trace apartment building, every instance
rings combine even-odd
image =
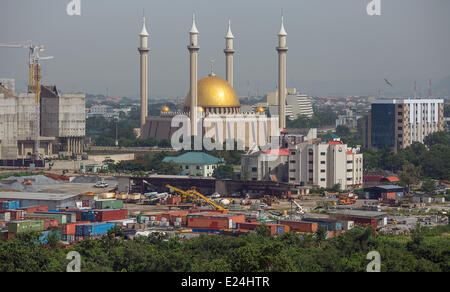
[[[307,186],[330,188],[339,183],[342,189],[344,190],[350,187],[361,187],[363,183],[363,154],[359,153],[359,149],[355,149],[348,146],[337,139],[327,142],[309,142],[298,144],[290,148],[289,165],[289,183]]]
[[[409,146],[414,142],[418,142],[423,143],[425,137],[434,132],[444,130],[444,99],[395,99],[393,100],[380,100],[372,102],[370,115],[364,117],[363,122],[363,146],[369,148],[382,148],[389,147],[395,150],[405,148]]]
[[[317,139],[313,139],[308,141],[288,146],[290,147],[277,150],[263,151],[242,156],[241,173],[241,177],[254,181],[265,180],[288,182],[293,185],[301,186],[330,188],[337,184],[340,184],[342,191],[351,187],[361,187],[363,183],[363,154],[357,149],[353,149],[337,139],[327,142],[323,142]]]

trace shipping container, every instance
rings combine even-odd
[[[57,214],[66,215],[66,223],[74,223],[77,221],[76,218],[76,214],[73,212],[62,212],[58,210],[54,210],[50,211],[46,211],[48,212],[42,211],[36,211],[35,214]]]
[[[98,209],[122,209],[123,207],[123,201],[121,200],[111,199],[108,199],[104,200],[99,200],[95,201],[95,208]]]
[[[4,210],[16,210],[20,208],[20,204],[19,201],[3,201],[1,205],[3,211]]]
[[[98,236],[106,234],[109,230],[115,227],[115,225],[116,224],[107,222],[108,223],[90,223],[82,225],[77,225],[76,228],[76,235],[79,236],[87,236],[89,237],[94,236]]]
[[[44,229],[44,221],[42,220],[24,220],[22,221],[12,221],[8,223],[8,231],[9,233],[13,233],[15,234],[28,232],[33,231],[43,231]]]
[[[25,212],[25,213],[30,214],[32,214],[39,211],[43,212],[47,212],[48,210],[48,206],[46,205],[42,205],[40,206],[35,206],[23,207],[19,209],[26,211]]]
[[[48,239],[49,235],[56,235],[58,240],[61,240],[61,232],[59,231],[43,231],[42,230],[41,235],[38,240],[37,244],[48,244]]]
[[[284,220],[280,220],[279,223],[280,224],[289,226],[292,231],[301,232],[312,233],[316,232],[318,228],[318,224],[315,222],[310,222],[294,221]]]
[[[25,214],[24,218],[37,217],[48,218],[52,218],[58,221],[58,224],[66,224],[67,222],[67,215],[62,214],[58,213],[36,213],[34,214]]]

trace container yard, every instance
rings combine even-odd
[[[342,199],[345,195],[281,197],[262,195],[258,197],[229,197],[217,193],[203,195],[197,187],[181,189],[170,185],[160,186],[162,193],[155,190],[147,193],[125,193],[112,189],[91,191],[92,182],[97,181],[99,177],[75,177],[58,183],[67,185],[74,184],[79,188],[79,193],[0,192],[0,228],[1,240],[5,241],[25,232],[35,231],[43,233],[40,243],[45,244],[48,234],[56,231],[57,238],[65,244],[70,245],[87,238],[99,238],[113,228],[117,228],[123,231],[127,239],[132,239],[136,236],[150,236],[155,233],[176,234],[185,239],[206,235],[212,236],[217,235],[234,236],[256,232],[260,226],[265,225],[273,237],[289,232],[299,234],[314,234],[322,227],[327,239],[337,236],[357,226],[371,226],[376,230],[391,233],[401,233],[408,234],[418,223],[432,225],[446,224],[448,218],[443,215],[401,215],[397,213],[399,208],[385,203],[386,198],[382,197],[378,200],[360,199],[354,196],[351,204],[342,204]],[[46,188],[44,181],[60,178],[46,175],[40,182],[40,187]],[[448,206],[445,202],[439,206],[442,213]],[[182,180],[185,184],[190,180]],[[50,182],[48,186],[56,185]],[[324,209],[323,204],[329,204]]]

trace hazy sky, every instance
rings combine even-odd
[[[376,94],[379,89],[385,90],[386,94],[412,94],[414,79],[421,90],[427,90],[429,78],[436,82],[450,75],[450,0],[382,0],[382,16],[368,16],[365,11],[369,0],[170,0],[81,0],[82,16],[68,16],[65,9],[70,0],[0,0],[0,43],[5,43],[32,40],[47,46],[43,55],[51,55],[56,58],[43,64],[43,82],[56,84],[63,91],[81,91],[105,94],[107,87],[111,96],[137,97],[139,92],[139,67],[138,46],[142,9],[146,11],[150,36],[149,47],[150,97],[186,97],[189,85],[188,32],[191,25],[192,11],[197,12],[200,48],[199,77],[206,76],[210,71],[209,59],[215,58],[215,74],[224,77],[224,48],[228,17],[232,22],[232,30],[235,37],[235,87],[238,95],[247,95],[249,82],[251,94],[263,93],[275,89],[277,77],[277,56],[275,50],[280,23],[280,9],[284,9],[285,26],[288,34],[288,86],[313,95]],[[24,91],[27,75],[27,52],[23,49],[0,49],[0,78],[16,78],[16,88]],[[384,83],[385,77],[395,84],[393,90]]]

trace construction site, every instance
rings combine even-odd
[[[26,93],[17,93],[15,79],[0,79],[0,156],[1,166],[10,166],[27,167],[31,165],[42,166],[44,158],[56,158],[62,156],[70,156],[82,154],[85,134],[85,94],[62,94],[55,85],[41,85],[41,62],[53,59],[53,57],[40,57],[39,53],[44,51],[44,47],[34,45],[30,42],[23,44],[0,44],[0,48],[23,49],[28,50],[29,79]]]

